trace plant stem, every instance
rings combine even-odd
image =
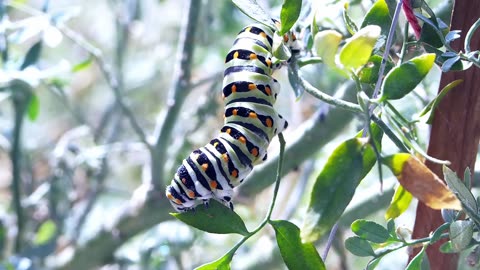
[[[465,37],[464,46],[465,52],[467,53],[471,52],[470,42],[474,34],[478,27],[480,27],[480,17],[472,26],[467,33]]]
[[[327,103],[341,108],[347,110],[357,113],[362,113],[362,110],[360,106],[354,103],[335,98],[319,90],[313,86],[301,76],[298,70],[293,71],[298,73],[299,81],[299,82],[304,89],[309,93],[315,97]]]
[[[22,248],[22,243],[25,219],[21,202],[21,185],[22,181],[21,176],[21,163],[22,159],[21,142],[21,132],[23,125],[24,115],[29,99],[29,93],[19,88],[13,88],[12,100],[15,114],[14,116],[13,139],[12,145],[10,153],[10,157],[12,164],[12,186],[13,204],[16,216],[17,230],[14,247],[15,254],[21,252]]]
[[[395,31],[397,24],[403,0],[399,0],[396,7],[395,11],[389,31],[388,37],[386,43],[384,52],[379,70],[378,78],[376,83],[374,92],[372,96],[372,98],[376,98],[378,95],[383,78],[383,76],[389,54],[390,49],[392,45],[393,40]],[[375,106],[373,103],[370,109],[370,115],[375,107]]]
[[[278,134],[278,138],[280,142],[280,157],[278,162],[277,173],[272,200],[267,214],[265,218],[255,229],[245,236],[233,247],[223,256],[232,256],[240,246],[252,236],[262,229],[270,220],[275,204],[280,184],[281,176],[281,172],[283,163],[283,159],[285,150],[285,141],[282,133]]]

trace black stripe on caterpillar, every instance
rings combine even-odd
[[[259,163],[266,159],[268,146],[272,139],[286,128],[288,124],[275,110],[274,105],[281,86],[272,76],[273,71],[280,66],[276,62],[272,53],[274,30],[261,24],[251,24],[240,31],[225,59],[225,66],[223,85],[223,96],[225,104],[225,121],[219,135],[204,146],[192,152],[182,163],[175,174],[171,183],[166,189],[166,195],[175,209],[180,212],[191,210],[199,204],[206,203],[212,198],[234,209],[231,200],[233,193],[233,188],[239,185],[251,171],[254,165]],[[292,53],[299,53],[299,47],[294,34],[290,32],[285,35],[282,40],[290,49]]]

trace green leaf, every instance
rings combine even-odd
[[[430,244],[432,244],[436,242],[441,239],[441,235],[443,234],[445,230],[449,229],[450,225],[448,222],[443,224],[436,229],[432,235],[430,240]]]
[[[300,79],[298,75],[298,72],[295,72],[293,68],[289,65],[288,72],[288,77],[290,84],[291,85],[297,99],[301,97],[305,91],[305,89],[301,83],[300,84]],[[293,64],[296,61],[292,61]]]
[[[419,116],[422,116],[427,114],[429,115],[425,123],[432,124],[435,110],[447,93],[454,88],[463,82],[463,81],[464,80],[460,79],[452,82],[446,85],[439,93],[436,98],[431,101],[422,111]]]
[[[424,22],[422,28],[420,37],[420,41],[424,42],[436,48],[441,48],[443,45],[444,39],[443,34],[437,23],[435,18],[430,19],[421,14],[417,14],[417,18],[422,21]]]
[[[376,25],[380,26],[381,30],[381,35],[388,36],[389,31],[392,20],[389,11],[387,3],[383,0],[378,0],[370,9],[365,16],[362,23],[361,28],[367,27],[365,26],[370,25]]]
[[[236,6],[246,15],[256,21],[272,28],[272,29],[276,29],[276,27],[271,18],[259,4],[254,0],[232,0],[235,6]]]
[[[54,221],[49,219],[42,223],[37,232],[33,241],[35,245],[40,245],[45,244],[48,242],[56,235],[57,229],[56,225]]]
[[[353,138],[342,143],[335,149],[317,178],[312,190],[309,204],[302,231],[302,239],[307,242],[311,242],[318,239],[331,229],[333,225],[339,218],[351,200],[359,183],[371,169],[376,161],[375,153],[371,145],[363,138]]]
[[[242,219],[234,211],[215,200],[210,200],[209,207],[204,207],[200,206],[194,209],[196,210],[180,213],[171,213],[171,215],[183,222],[200,230],[211,233],[222,234],[237,233],[245,236],[249,233]]]
[[[89,67],[93,62],[93,57],[89,57],[89,58],[79,63],[72,67],[71,71],[73,72],[77,72],[85,69]]]
[[[406,270],[421,270],[422,262],[423,259],[425,254],[426,246],[423,246],[422,250],[412,259],[405,269]]]
[[[38,41],[30,48],[26,54],[25,58],[20,68],[21,71],[31,65],[35,64],[38,60],[39,59],[42,47],[42,42],[40,41]]]
[[[449,52],[446,53],[428,44],[424,43],[423,46],[424,47],[426,52],[430,53],[434,53],[436,56],[435,62],[438,66],[442,66],[443,65],[445,61],[452,57]],[[473,65],[473,63],[469,61],[457,61],[450,69],[450,71],[460,71],[465,70],[469,68]]]
[[[360,81],[364,83],[372,84],[377,82],[380,69],[380,66],[382,61],[382,57],[378,55],[372,55],[368,61],[360,71],[359,70],[358,76]],[[385,68],[385,72],[389,72],[393,67],[393,64],[389,61],[387,61]]]
[[[472,240],[474,223],[469,220],[457,220],[450,224],[450,237],[451,247],[458,252],[459,252],[467,248]]]
[[[35,121],[37,118],[39,114],[40,107],[40,103],[37,95],[36,95],[32,93],[31,97],[30,97],[28,106],[27,107],[27,114],[28,118],[32,121]]]
[[[382,86],[382,94],[380,101],[396,99],[400,99],[413,90],[425,77],[433,66],[435,58],[435,54],[425,54],[414,58],[392,69],[386,76]]]
[[[380,35],[381,27],[374,25],[370,25],[361,29],[350,38],[349,38],[344,46],[341,50],[339,56],[340,62],[345,68],[350,69],[356,69],[366,64],[370,58],[375,45]]]
[[[459,252],[453,249],[451,241],[448,241],[444,243],[440,246],[439,250],[443,253],[455,253]]]
[[[464,180],[465,186],[468,188],[466,189],[471,189],[472,185],[471,178],[471,172],[469,167],[467,167],[464,172]]]
[[[354,35],[358,30],[358,28],[347,12],[349,5],[350,4],[346,3],[344,5],[343,13],[343,17],[345,25],[347,28],[348,32],[352,35]]]
[[[371,256],[375,256],[375,253],[372,248],[369,242],[368,241],[357,236],[356,236],[348,238],[345,242],[345,248],[351,252],[353,254],[357,256],[364,257]]]
[[[326,30],[319,32],[315,35],[314,40],[314,46],[317,56],[321,57],[324,63],[331,67],[335,67],[335,56],[337,52],[340,43],[342,39],[342,35],[338,32],[334,30]]]
[[[441,67],[442,72],[446,72],[450,71],[455,64],[459,61],[460,61],[460,55],[459,57],[458,55],[451,58],[449,58],[445,61],[444,62]]]
[[[396,239],[396,228],[394,219],[389,219],[387,223],[387,229],[391,237],[395,237]]]
[[[302,5],[302,0],[284,0],[284,2],[282,6],[280,17],[281,25],[280,34],[283,35],[289,31],[293,26],[299,17]]]
[[[228,270],[232,269],[230,267],[231,260],[232,262],[233,254],[229,252],[217,260],[203,265],[196,268],[194,269],[197,270]]]
[[[383,257],[377,257],[379,258],[375,258],[370,261],[369,262],[366,267],[365,269],[368,270],[372,270],[376,268],[382,258]]]
[[[389,206],[385,214],[385,219],[392,219],[396,218],[406,211],[411,202],[413,197],[412,194],[405,190],[402,185],[398,185],[395,191],[395,193]]]
[[[376,243],[382,243],[389,239],[390,235],[388,231],[382,226],[372,221],[362,219],[358,219],[351,224],[351,230],[358,236],[363,239]]]
[[[455,172],[454,172],[446,166],[443,166],[443,171],[446,182],[448,186],[455,194],[464,206],[470,209],[474,213],[478,213],[477,204],[475,198],[471,192],[467,188],[464,184],[458,177]]]
[[[288,221],[282,220],[269,221],[269,222],[275,230],[277,242],[283,259],[289,270],[290,269],[304,269],[321,270],[326,268],[315,247],[312,243],[302,243],[300,236],[300,230],[296,225]]]

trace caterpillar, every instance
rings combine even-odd
[[[274,57],[272,51],[275,30],[261,24],[251,24],[240,31],[226,57],[222,93],[225,105],[224,124],[219,135],[204,146],[195,150],[185,159],[177,170],[170,185],[166,189],[166,196],[176,211],[181,212],[192,210],[199,204],[208,204],[209,199],[214,199],[233,209],[232,199],[234,187],[240,185],[256,164],[260,163],[267,159],[267,148],[272,138],[287,128],[288,123],[273,107],[280,89],[278,81],[272,77],[273,71],[281,66],[282,62]],[[298,42],[294,34],[290,32],[283,36],[282,43],[288,47],[291,53],[295,54],[300,52]]]

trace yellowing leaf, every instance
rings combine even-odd
[[[338,32],[334,30],[327,30],[319,32],[315,35],[314,42],[314,47],[316,51],[317,56],[321,57],[324,63],[331,67],[335,65],[335,56],[339,45],[342,39],[342,35]]]
[[[381,32],[381,28],[376,25],[368,25],[360,30],[347,40],[347,42],[340,52],[340,61],[344,66],[345,68],[352,69],[356,69],[362,66],[367,63],[370,57],[377,40],[379,37]]]
[[[413,197],[411,193],[410,193],[401,186],[403,185],[399,185],[396,189],[392,201],[385,214],[385,219],[387,220],[396,218],[406,211]]]
[[[404,153],[400,153],[385,158],[384,161],[386,164],[393,172],[402,186],[415,197],[431,208],[439,210],[443,208],[450,209],[461,210],[461,203],[440,178],[429,169],[425,165],[412,155]]]

